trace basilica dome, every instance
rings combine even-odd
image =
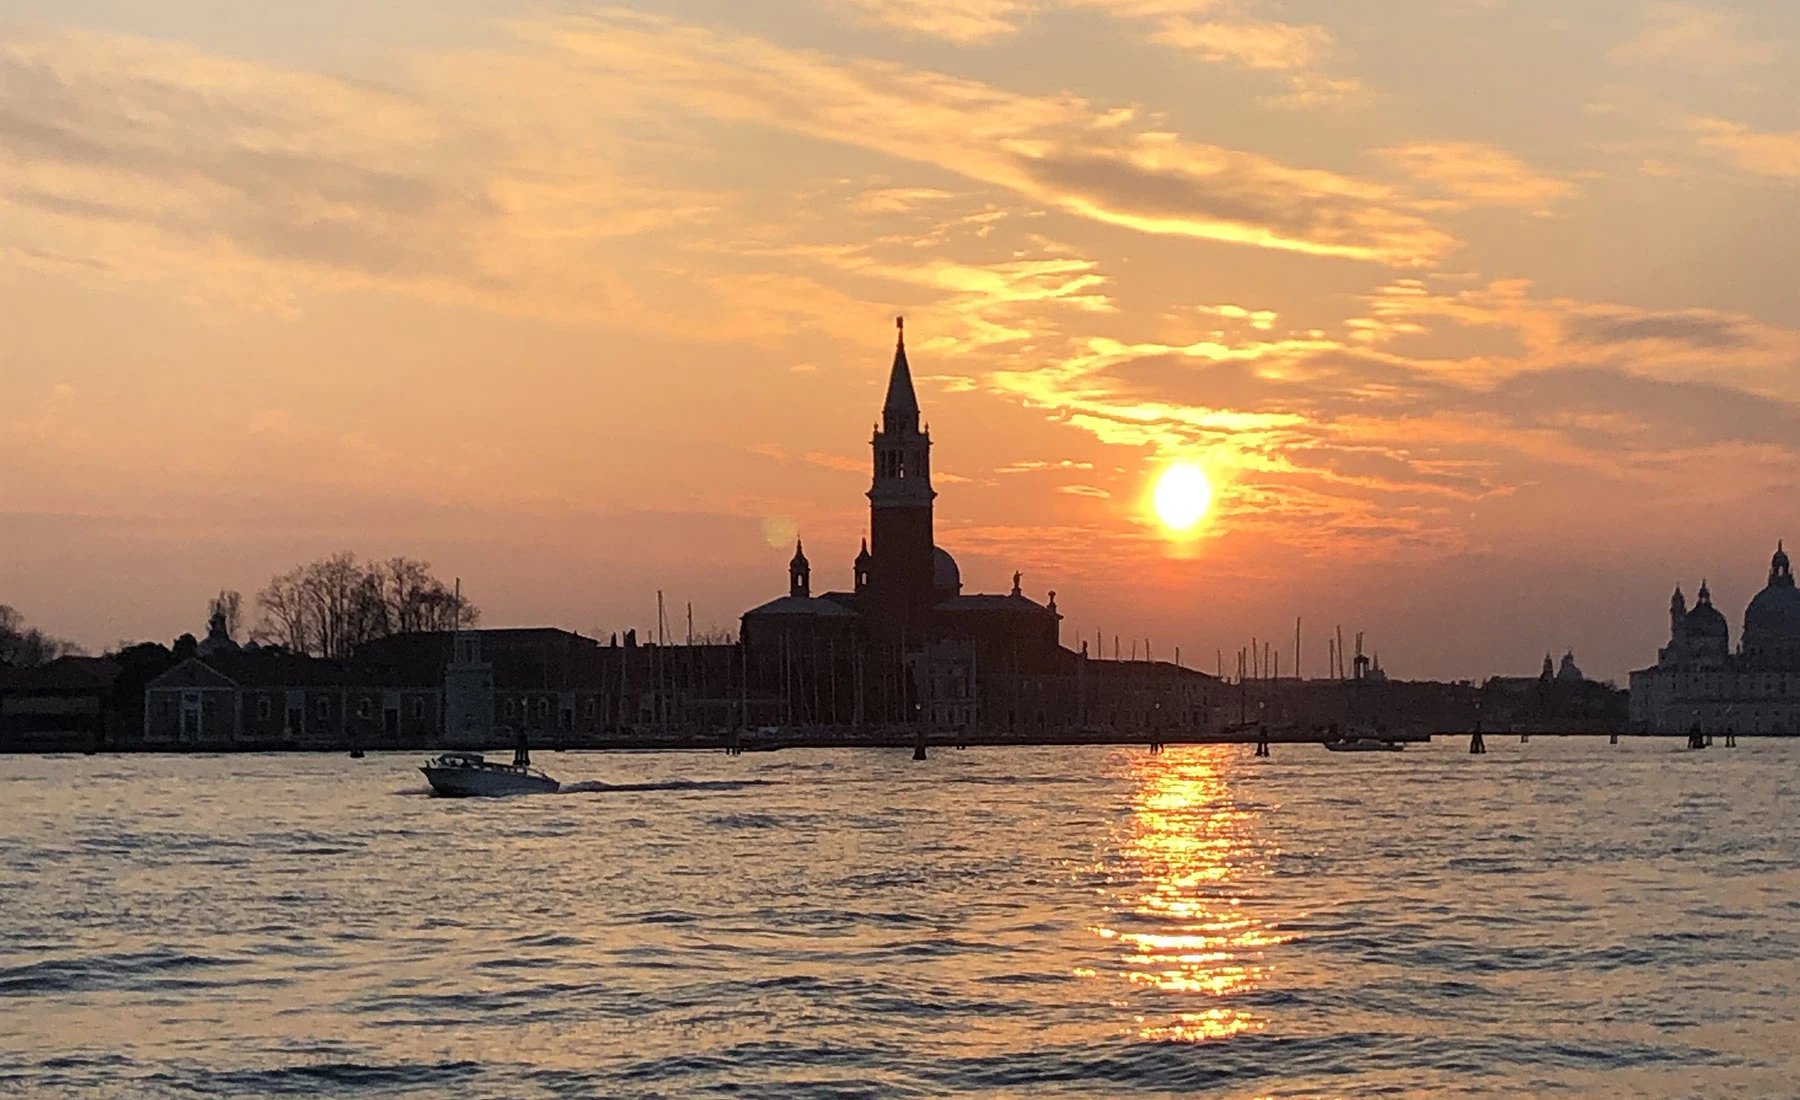
[[[952,596],[960,594],[961,585],[959,568],[953,557],[940,547],[933,547],[933,585],[940,593]]]
[[[1772,561],[1767,586],[1752,599],[1745,612],[1742,639],[1747,652],[1789,652],[1800,648],[1800,589],[1796,587],[1788,556],[1779,544]]]

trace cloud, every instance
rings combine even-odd
[[[861,211],[875,213],[891,213],[911,210],[927,202],[949,198],[950,192],[934,188],[917,188],[890,187],[867,190],[857,201],[856,206]]]
[[[1741,34],[1742,15],[1680,3],[1656,3],[1648,9],[1647,24],[1638,37],[1609,51],[1610,60],[1624,64],[1664,64],[1697,72],[1720,73],[1774,63],[1780,56],[1783,48],[1775,42],[1750,40]]]
[[[1227,0],[1067,0],[1071,6],[1104,10],[1115,18],[1144,27],[1150,41],[1181,50],[1202,60],[1280,76],[1290,89],[1283,95],[1261,97],[1264,106],[1297,107],[1341,102],[1363,91],[1360,81],[1352,78],[1331,78],[1320,71],[1338,50],[1334,36],[1323,26],[1250,18],[1242,14],[1243,5]]]
[[[572,265],[573,255],[658,228],[704,221],[715,197],[696,190],[634,183],[567,146],[549,150],[511,136],[498,117],[462,110],[453,98],[224,58],[176,43],[82,32],[14,29],[0,46],[0,202],[18,227],[7,257],[16,263],[84,269],[87,277],[175,287],[194,299],[226,298],[257,307],[290,309],[296,291],[384,287],[438,300],[555,317],[595,317],[619,311],[650,319],[634,285],[604,265]]]
[[[1433,334],[1445,328],[1493,333],[1506,339],[1490,351],[1447,361],[1445,369],[1491,379],[1525,371],[1572,366],[1617,366],[1644,377],[1725,384],[1776,399],[1800,390],[1800,332],[1768,324],[1746,315],[1711,309],[1666,310],[1562,298],[1534,298],[1529,280],[1501,280],[1452,294],[1434,293],[1416,280],[1400,280],[1382,288],[1368,300],[1370,316],[1352,321],[1370,344],[1396,346],[1412,340],[1429,346]]]
[[[1702,150],[1724,158],[1745,172],[1785,180],[1800,180],[1800,131],[1774,132],[1755,131],[1740,123],[1714,118],[1699,117],[1688,119],[1688,128],[1697,135],[1697,142]]]
[[[829,7],[849,13],[861,22],[897,28],[913,33],[965,44],[975,43],[1014,33],[1033,6],[1024,0],[820,0]]]
[[[1540,209],[1574,193],[1575,187],[1567,181],[1541,176],[1512,154],[1483,142],[1459,141],[1451,142],[1419,142],[1376,150],[1374,154],[1455,200],[1451,205],[1457,207],[1473,205],[1516,206]]]
[[[1370,296],[1374,340],[1357,340],[1358,326],[1347,322],[1342,333],[1282,339],[1213,339],[1180,346],[1089,337],[1070,341],[1068,353],[1040,369],[995,372],[993,383],[1109,445],[1205,457],[1220,486],[1221,527],[1322,553],[1351,546],[1400,557],[1458,552],[1470,548],[1469,510],[1527,493],[1543,508],[1568,506],[1571,493],[1623,493],[1645,508],[1655,500],[1699,501],[1707,491],[1698,469],[1733,481],[1732,494],[1755,494],[1792,481],[1791,465],[1800,459],[1800,334],[1719,310],[1662,310],[1534,296],[1524,281],[1503,281],[1455,293],[1439,293],[1417,280],[1403,280]]]
[[[1234,20],[1196,20],[1183,14],[1169,14],[1159,20],[1150,40],[1187,51],[1205,60],[1232,64],[1246,69],[1283,74],[1291,89],[1284,95],[1262,99],[1267,106],[1307,106],[1340,101],[1363,90],[1360,81],[1352,78],[1328,78],[1315,70],[1335,51],[1335,40],[1325,28],[1317,25],[1299,25],[1270,21]]]
[[[525,33],[554,52],[545,68],[552,79],[605,83],[609,94],[651,112],[675,106],[713,118],[764,125],[935,167],[1086,218],[1147,232],[1404,265],[1427,263],[1455,247],[1452,236],[1402,208],[1397,195],[1381,185],[1318,169],[1296,168],[1256,153],[1190,142],[1140,119],[1132,106],[1103,110],[1076,96],[1025,96],[973,81],[884,62],[845,60],[665,19],[616,12],[531,26]]]

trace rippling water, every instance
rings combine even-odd
[[[411,756],[0,757],[0,1090],[36,1095],[622,1097],[1577,1095],[1659,1097],[1800,1095],[1800,743],[1747,740],[1737,749],[1541,738],[1470,758],[1461,742],[1355,757],[1288,745],[1261,762],[1247,748],[942,750],[918,765],[903,751],[789,751],[748,756],[541,754],[574,793],[489,802],[429,799]]]

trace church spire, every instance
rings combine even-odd
[[[804,554],[801,541],[797,539],[795,555],[789,563],[790,579],[790,596],[800,598],[810,598],[810,565]]]
[[[918,432],[920,411],[914,389],[904,345],[904,317],[896,317],[897,342],[883,409],[883,430],[887,432]]]

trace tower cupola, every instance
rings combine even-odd
[[[789,563],[790,581],[790,596],[810,599],[810,565],[804,554],[801,542],[797,539],[795,555]]]

